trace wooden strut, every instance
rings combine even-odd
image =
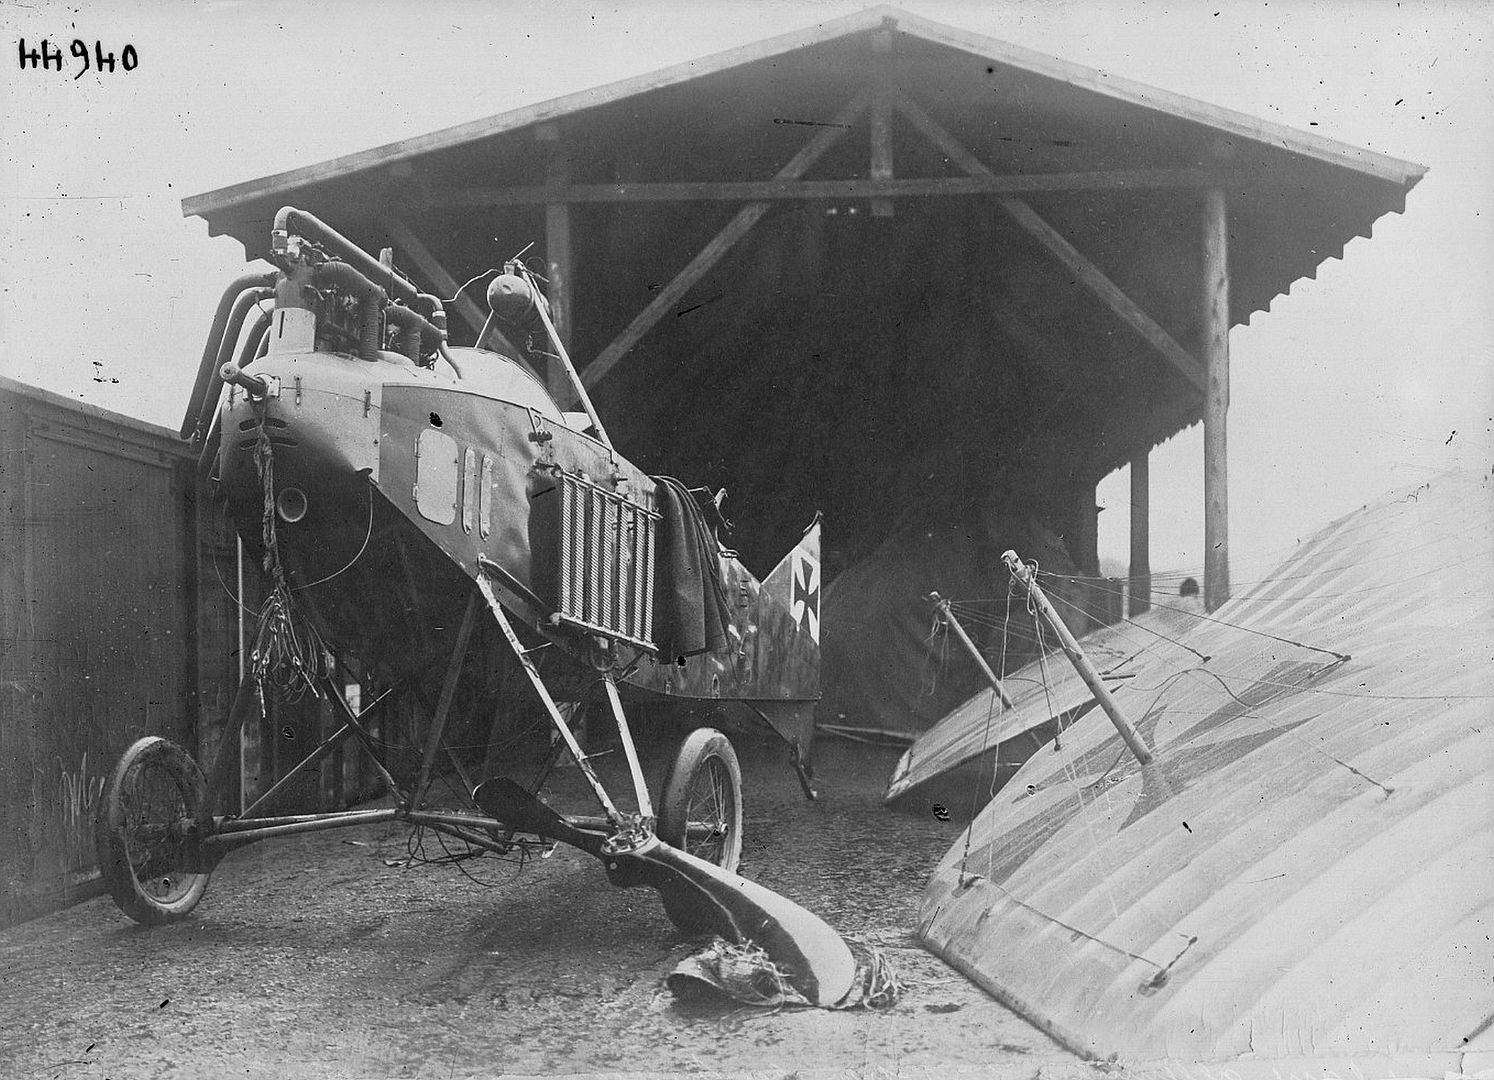
[[[341,713],[346,724],[352,728],[353,734],[365,751],[369,759],[399,806],[400,810],[408,809],[408,804],[401,793],[398,783],[384,764],[373,737],[363,725],[362,719],[378,705],[377,701],[361,712],[355,712],[344,697],[341,688],[329,674],[322,678],[323,691]]]
[[[609,671],[603,679],[606,694],[617,727],[634,787],[636,803],[640,817],[650,820],[655,816],[634,741],[622,707],[615,679]]]
[[[479,208],[511,206],[683,202],[810,201],[841,199],[956,197],[1121,190],[1202,190],[1218,183],[1218,176],[1198,167],[1015,174],[1009,175],[868,178],[796,180],[666,181],[623,181],[467,189],[433,196],[427,205],[440,209]]]
[[[950,601],[941,597],[939,593],[931,592],[928,598],[935,603],[940,619],[949,626],[974,661],[993,689],[1005,710],[1015,708],[1014,703],[1001,681],[992,670],[951,609]]]
[[[485,575],[480,572],[476,579],[476,584],[514,654],[519,661],[541,701],[552,723],[579,767],[611,824],[620,829],[624,824],[623,816],[611,800],[545,684],[528,652],[524,649]]]
[[[534,308],[539,317],[560,362],[562,373],[578,397],[598,438],[610,451],[614,449],[606,430],[587,392],[586,385],[578,375],[563,341],[547,310],[547,303],[537,300],[540,295],[537,284],[521,263],[519,268],[537,299]],[[555,379],[549,383],[553,389],[559,380]]]
[[[476,616],[477,600],[476,595],[469,597],[452,651],[436,708],[431,719],[431,728],[426,741],[417,782],[410,803],[411,809],[419,809],[430,783],[432,769],[441,744],[448,716],[467,651]]]
[[[1007,550],[1001,557],[1013,576],[1025,586],[1039,612],[1050,625],[1078,674],[1092,693],[1140,764],[1149,765],[1154,760],[1152,751],[1148,748],[1139,733],[1114,700],[1097,671],[1037,583],[1032,568],[1023,563],[1015,551]]]

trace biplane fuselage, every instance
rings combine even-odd
[[[221,480],[240,533],[252,543],[261,535],[267,496],[253,456],[260,439],[268,440],[273,460],[272,494],[278,542],[292,588],[308,604],[329,644],[392,679],[441,661],[442,632],[459,616],[476,576],[486,573],[505,606],[575,659],[580,678],[593,664],[637,656],[623,686],[634,695],[750,702],[784,734],[807,744],[812,702],[819,697],[817,610],[802,597],[817,571],[810,546],[795,549],[765,587],[725,548],[716,553],[731,612],[727,648],[680,659],[658,655],[652,646],[658,505],[656,482],[585,430],[585,415],[563,413],[536,378],[514,360],[482,349],[452,349],[461,375],[416,366],[397,353],[382,352],[378,361],[312,348],[276,349],[273,323],[270,350],[248,369],[273,390],[261,399],[230,385],[219,422],[223,437]],[[791,595],[795,580],[801,589],[797,612]]]
[[[719,543],[717,502],[667,478],[652,479],[616,452],[561,341],[533,276],[516,259],[488,286],[493,318],[533,317],[542,327],[586,416],[567,415],[521,363],[488,350],[447,348],[443,304],[309,214],[284,207],[271,234],[276,273],[249,273],[228,286],[215,316],[183,427],[225,497],[237,531],[267,570],[253,653],[206,774],[184,749],[156,736],[139,739],[123,753],[102,794],[95,838],[106,886],[123,912],[147,925],[183,918],[199,903],[214,865],[231,850],[280,835],[399,821],[501,857],[562,841],[602,860],[613,884],[654,886],[679,927],[759,944],[809,1002],[833,1004],[852,992],[857,965],[845,943],[817,916],[736,874],[743,826],[740,765],[726,736],[700,725],[682,740],[655,805],[621,696],[742,703],[789,742],[807,795],[814,796],[802,764],[818,690],[818,521],[762,585]],[[298,763],[236,812],[218,813],[239,731],[271,690],[323,695],[343,721]],[[490,759],[474,784],[456,755],[447,720],[463,684],[466,720],[491,711],[512,674],[527,682],[555,735],[545,767],[524,787]],[[292,779],[344,744],[358,744],[380,774],[392,806],[298,814],[266,814]],[[613,720],[632,788],[632,810],[609,795],[564,707],[597,690]],[[591,789],[602,817],[565,816],[545,803],[540,786],[565,751]],[[418,770],[394,761],[403,743],[367,726],[396,689],[414,699]],[[454,808],[432,791],[443,750],[456,774]],[[343,676],[383,690],[364,708],[345,700]],[[274,309],[258,318],[233,363],[248,312],[274,297]]]

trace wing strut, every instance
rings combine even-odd
[[[480,572],[475,577],[476,583],[488,607],[542,702],[547,714],[590,785],[608,820],[615,827],[623,827],[625,823],[623,817],[607,794],[588,759],[544,683],[534,663],[520,641],[484,573]],[[636,751],[628,755],[631,768],[636,761]],[[625,744],[631,751],[631,737],[625,739]]]
[[[580,827],[581,819],[567,819],[510,780],[499,778],[483,782],[473,793],[474,801],[488,814],[515,827],[573,845],[603,860],[610,880],[618,886],[651,885],[692,910],[699,921],[732,942],[755,941],[789,976],[794,987],[812,1004],[832,1006],[851,994],[857,964],[845,943],[824,921],[793,902],[732,872],[670,846],[653,834],[653,809],[613,674],[603,675],[607,698],[617,725],[637,797],[638,814],[624,814],[614,806],[504,611],[482,566],[474,578],[484,600],[605,812],[611,834]]]

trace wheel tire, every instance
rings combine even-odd
[[[206,800],[206,781],[198,765],[185,750],[161,737],[141,738],[125,751],[104,789],[95,825],[96,854],[104,883],[119,909],[136,922],[152,926],[184,918],[202,899],[210,874],[188,869],[189,855],[185,839],[171,828],[195,817]]]
[[[665,778],[657,822],[657,835],[666,843],[733,873],[738,868],[742,847],[741,769],[728,737],[713,728],[696,729],[684,740]],[[661,892],[662,902],[672,922],[685,933],[697,933],[710,929],[688,904],[666,890]],[[701,823],[713,828],[709,836],[698,835]],[[697,835],[692,838],[689,821],[697,821]]]

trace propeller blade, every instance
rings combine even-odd
[[[648,884],[689,905],[702,924],[734,944],[749,940],[759,946],[789,977],[789,982],[811,1003],[824,1006],[837,1003],[852,990],[856,967],[854,958],[842,938],[818,916],[775,892],[651,837],[636,850],[604,857],[610,876],[616,885]]]
[[[815,1005],[834,1005],[851,991],[857,965],[847,945],[828,924],[801,906],[764,887],[649,836],[631,851],[609,852],[602,834],[577,828],[533,794],[507,778],[493,778],[479,785],[472,795],[479,808],[513,829],[565,842],[603,860],[610,880],[620,887],[651,885],[691,911],[697,923],[733,943],[754,942],[786,973],[795,989]]]

